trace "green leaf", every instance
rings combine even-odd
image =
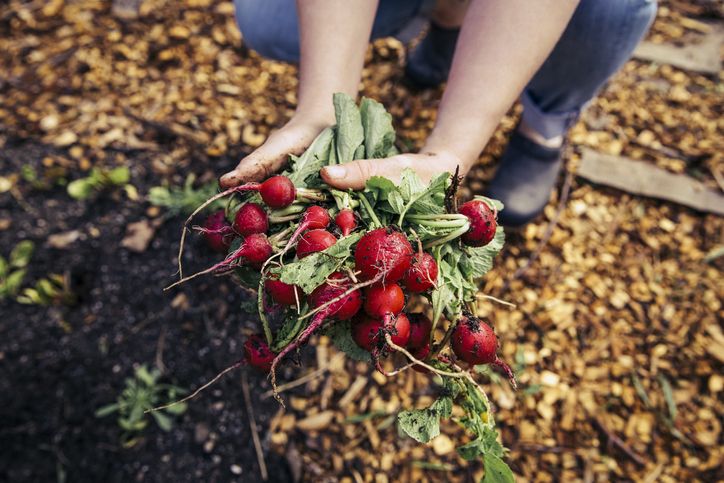
[[[492,268],[493,258],[497,255],[504,245],[505,237],[503,226],[498,226],[493,240],[486,246],[478,248],[466,247],[468,253],[460,252],[457,247],[454,248],[461,256],[459,264],[460,269],[466,278],[470,276],[475,279],[482,277]]]
[[[467,399],[472,403],[474,412],[479,415],[481,415],[488,412],[488,408],[485,400],[483,396],[475,386],[471,384],[468,380],[465,380],[465,384],[467,393]]]
[[[336,150],[339,164],[347,163],[353,160],[355,152],[360,145],[364,142],[364,130],[362,123],[360,112],[352,98],[346,94],[342,93],[335,93],[333,96],[333,101],[337,123]]]
[[[542,385],[540,384],[534,384],[525,388],[523,396],[526,397],[536,394],[542,389]]]
[[[405,211],[405,202],[401,194],[397,190],[393,190],[388,193],[388,198],[387,200],[394,213],[399,214]]]
[[[37,173],[33,166],[29,165],[25,165],[21,167],[20,174],[22,179],[32,183],[38,180]]]
[[[261,274],[259,270],[245,265],[237,267],[234,271],[234,274],[238,277],[245,286],[253,290],[257,290],[261,279]],[[258,314],[258,305],[255,311],[248,313]],[[234,249],[230,248],[230,254]],[[232,242],[232,247],[233,247],[234,242]]]
[[[40,279],[36,284],[36,289],[40,295],[45,301],[45,303],[48,303],[54,299],[57,295],[57,290],[49,280],[45,279]]]
[[[160,428],[164,431],[167,432],[172,429],[173,421],[172,417],[168,415],[161,411],[152,411],[151,414]]]
[[[351,255],[352,248],[365,233],[357,232],[342,238],[335,244],[321,252],[315,252],[301,260],[271,270],[271,273],[280,275],[280,281],[289,284],[294,284],[300,287],[305,293],[309,294],[326,280],[328,276],[338,269],[343,263],[345,259]]]
[[[183,402],[181,403],[175,404],[168,407],[163,410],[169,413],[169,414],[176,415],[180,415],[184,413],[187,409],[188,407],[187,403]],[[170,402],[173,403],[173,401]]]
[[[274,352],[279,352],[296,339],[299,334],[306,325],[306,319],[300,320],[300,315],[297,315],[295,311],[287,310],[287,317],[277,334],[270,348]],[[302,310],[302,315],[308,311],[306,310]]]
[[[127,418],[119,418],[118,420],[119,426],[123,429],[127,431],[139,431],[145,428],[148,424],[146,420],[134,420]]]
[[[108,179],[112,184],[119,185],[124,185],[130,181],[130,171],[128,167],[124,166],[119,166],[114,169],[108,173]]]
[[[35,246],[33,242],[29,240],[25,240],[18,243],[11,252],[9,259],[9,265],[13,268],[25,268],[28,264],[32,256]]]
[[[330,338],[335,346],[340,350],[344,352],[353,360],[367,362],[371,361],[371,357],[370,352],[364,350],[357,345],[352,338],[350,330],[351,322],[347,320],[334,323],[322,331],[323,334]]]
[[[156,383],[156,379],[149,372],[147,367],[144,363],[136,370],[135,375],[136,378],[141,381],[148,387],[153,387]]]
[[[319,170],[323,167],[328,165],[329,161],[330,148],[335,132],[334,128],[328,127],[321,132],[315,139],[306,151],[299,158],[290,154],[290,162],[291,170],[286,175],[294,184],[298,188],[309,188],[317,184],[319,179]],[[313,182],[317,179],[317,183]]]
[[[363,97],[360,103],[360,111],[361,121],[364,131],[364,138],[365,158],[372,159],[384,158],[390,156],[390,150],[394,147],[395,133],[392,123],[392,116],[385,109],[383,105],[371,99]]]
[[[29,288],[25,288],[23,291],[23,295],[17,297],[18,302],[25,304],[47,305],[45,304],[49,303],[39,294],[37,290]]]
[[[0,256],[0,279],[2,279],[6,277],[8,272],[9,267],[8,263],[5,259],[4,257]]]
[[[515,483],[514,475],[508,465],[495,455],[489,453],[484,455],[485,474],[480,483]]]
[[[675,399],[673,393],[672,387],[668,381],[663,375],[659,374],[658,378],[664,394],[668,409],[671,423],[675,420],[676,416],[677,410]]]
[[[89,178],[82,178],[70,182],[67,186],[67,192],[72,198],[76,199],[83,200],[87,199],[91,197],[94,191],[95,187]]]
[[[253,297],[249,300],[241,303],[240,306],[245,312],[251,315],[255,315],[259,313],[258,304],[258,295]],[[257,286],[258,288],[258,281]]]
[[[116,402],[116,403],[109,404],[101,407],[94,412],[94,416],[97,418],[102,418],[111,414],[119,410],[120,404]]]
[[[408,210],[416,213],[425,214],[439,214],[444,212],[444,206],[445,190],[450,174],[446,172],[437,174],[431,181],[429,185],[422,190],[415,193],[411,193],[409,201],[411,205]],[[415,184],[419,181],[419,177],[411,170],[414,175],[415,180],[411,174],[405,174],[407,170],[403,170],[402,186],[401,188],[404,197],[405,191],[404,183],[410,182],[410,189],[414,184],[418,190],[420,188]]]
[[[452,401],[449,399],[449,411],[448,409],[447,398],[438,398],[430,407],[423,409],[399,412],[398,419],[400,428],[410,437],[421,443],[426,443],[440,434],[440,418],[443,413],[447,414],[451,411]]]
[[[483,434],[473,441],[461,447],[457,448],[459,455],[463,458],[470,461],[474,460],[480,455],[491,454],[500,457],[505,457],[505,448],[497,440],[498,433],[494,430],[488,427],[483,427]],[[480,417],[476,415],[476,420]],[[476,424],[481,424],[481,421]]]
[[[26,273],[26,270],[23,269],[12,272],[0,285],[0,297],[16,294],[19,290],[23,279]]]
[[[392,181],[386,178],[376,176],[372,176],[366,183],[366,192],[371,192],[374,196],[374,200],[380,200],[387,201],[390,192],[398,190]]]

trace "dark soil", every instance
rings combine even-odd
[[[30,287],[50,273],[69,274],[77,305],[27,306],[5,298],[0,304],[0,481],[84,481],[95,482],[134,481],[262,481],[243,396],[240,369],[228,374],[190,402],[187,412],[176,419],[172,430],[167,433],[151,422],[134,448],[124,449],[119,446],[121,431],[113,415],[98,420],[93,414],[99,407],[114,402],[139,363],[155,366],[160,337],[165,330],[162,359],[172,381],[194,390],[243,357],[245,335],[260,329],[259,323],[238,308],[249,296],[227,279],[205,277],[167,291],[162,290],[176,279],[176,257],[183,218],[168,219],[158,230],[148,250],[137,254],[119,246],[128,224],[145,218],[149,203],[130,201],[120,189],[104,192],[87,201],[72,200],[60,186],[36,192],[21,183],[20,188],[30,210],[23,210],[11,192],[0,193],[0,218],[12,220],[9,228],[0,231],[0,252],[6,257],[19,240],[32,240],[37,245],[23,286]],[[43,171],[42,158],[66,154],[42,145],[27,143],[11,146],[9,142],[0,154],[0,173],[18,173],[24,164]],[[271,481],[290,481],[285,459],[268,451],[267,424],[280,406],[271,399],[254,406]],[[209,266],[220,257],[192,235],[185,256],[185,270],[188,274]],[[161,185],[161,176],[143,168],[145,161],[127,152],[133,184],[143,196],[151,186]],[[85,236],[63,250],[47,246],[48,235],[79,229]],[[264,376],[248,369],[253,402],[271,386]],[[181,292],[187,297],[187,309],[172,308],[171,301]],[[231,158],[214,165],[220,171],[231,166]],[[192,163],[187,169],[205,169]],[[82,174],[69,173],[70,180]]]

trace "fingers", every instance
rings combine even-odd
[[[255,182],[259,182],[269,177],[275,172],[284,168],[287,164],[288,155],[282,154],[275,156],[266,156],[257,150],[242,160],[234,170],[222,176],[219,181],[220,186],[222,190],[226,190],[232,187],[247,183]]]
[[[269,136],[265,143],[248,156],[242,160],[234,170],[222,176],[219,181],[221,189],[225,190],[238,185],[253,182],[260,182],[287,166],[289,154],[301,155],[310,145],[320,132],[329,124],[311,119],[300,118],[301,120],[291,121],[282,128]]]
[[[374,176],[380,176],[389,179],[395,183],[399,183],[401,171],[407,167],[413,167],[414,162],[409,156],[395,156],[390,158],[382,159],[359,160],[344,164],[326,167],[321,169],[320,173],[323,179],[330,185],[336,188],[344,190],[348,189],[361,190],[365,188],[365,184],[368,179]]]

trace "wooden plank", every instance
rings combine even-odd
[[[583,151],[577,175],[596,183],[616,188],[632,194],[670,201],[693,208],[699,211],[724,215],[724,195],[707,188],[697,181],[687,176],[674,174],[645,162],[597,152],[587,149]]]
[[[671,65],[686,70],[710,74],[717,74],[721,69],[721,49],[724,44],[724,26],[720,23],[706,23],[711,26],[711,30],[703,36],[701,43],[681,46],[654,43],[646,41],[642,42],[635,50],[633,56],[638,59]]]

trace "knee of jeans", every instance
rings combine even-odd
[[[644,17],[648,17],[648,21],[649,25],[652,24],[655,19],[657,13],[658,7],[658,0],[634,0],[640,13]]]
[[[249,48],[268,58],[283,61],[299,61],[299,45],[296,13],[292,7],[293,18],[287,19],[280,18],[276,10],[261,7],[267,2],[235,0],[235,14],[238,26],[241,32],[243,43]],[[294,25],[284,26],[290,22]]]

